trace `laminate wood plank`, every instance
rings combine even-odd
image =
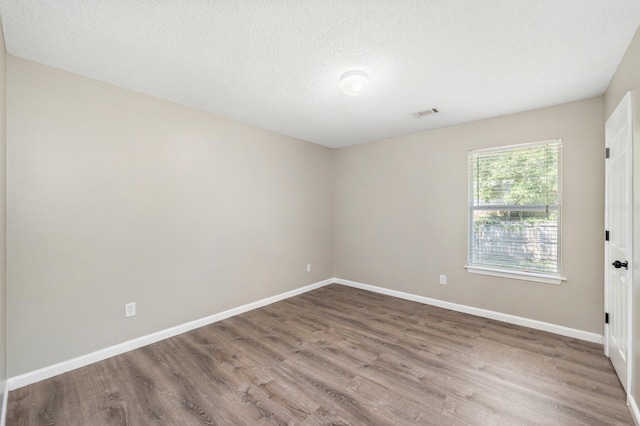
[[[389,418],[391,423],[407,425],[414,425],[418,423],[425,410],[419,407],[423,404],[427,404],[432,407],[441,406],[443,401],[435,401],[424,399],[417,401],[413,398],[402,396],[387,387],[382,383],[370,380],[362,376],[356,376],[347,386],[357,394],[360,395],[371,405],[371,409],[385,410],[385,417]],[[430,420],[434,422],[438,421],[443,422],[447,419],[441,412],[433,410],[430,414]]]
[[[206,326],[11,392],[8,399],[7,425],[396,425],[633,425],[620,384],[600,345],[334,284]]]
[[[305,388],[313,392],[316,399],[320,402],[322,407],[329,408],[331,412],[335,413],[345,420],[350,424],[372,425],[381,424],[390,424],[382,419],[377,413],[366,410],[357,394],[347,392],[346,383],[334,383],[335,376],[328,375],[323,371],[319,371],[315,369],[309,369],[304,365],[290,363],[286,365],[279,366],[279,370],[291,381],[297,381],[303,384]]]
[[[289,414],[289,418],[301,422],[307,419],[311,413],[315,412],[319,407],[316,400],[307,396],[300,387],[286,380],[281,380],[277,373],[270,369],[268,379],[263,379],[260,383],[259,387],[263,391],[266,398],[283,407]],[[290,395],[299,395],[295,398],[291,398]]]

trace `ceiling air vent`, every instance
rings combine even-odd
[[[440,111],[436,108],[432,108],[430,109],[429,109],[413,113],[411,113],[411,117],[412,116],[415,118],[421,118],[421,117],[429,115],[438,113]]]

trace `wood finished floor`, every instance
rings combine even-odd
[[[623,390],[599,345],[334,284],[186,333],[11,392],[8,399],[7,425],[348,425],[633,425]]]

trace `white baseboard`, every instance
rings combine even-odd
[[[334,282],[344,285],[404,299],[465,313],[540,330],[587,341],[595,343],[603,344],[603,336],[599,334],[580,330],[540,321],[498,312],[483,309],[454,303],[384,288],[342,279],[335,278]]]
[[[0,415],[0,426],[5,426],[7,407],[9,389],[9,385],[8,380],[5,380],[0,387],[4,388],[2,407]]]
[[[603,336],[598,334],[570,328],[540,321],[454,303],[356,282],[337,278],[329,279],[232,309],[131,340],[62,362],[33,371],[9,378],[6,382],[5,403],[8,392],[105,359],[199,328],[233,316],[238,315],[330,284],[335,283],[426,304],[536,329],[601,344],[603,343]]]
[[[84,355],[30,372],[12,377],[7,380],[8,390],[14,390],[96,362],[178,335],[219,321],[237,315],[322,287],[334,282],[333,278],[316,283],[228,310],[206,317],[163,330],[115,345]]]
[[[640,411],[638,406],[633,396],[634,395],[629,395],[628,400],[629,406],[631,410],[632,416],[633,417],[636,424],[636,425],[640,426]]]

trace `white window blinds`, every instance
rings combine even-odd
[[[561,232],[560,228],[561,208],[561,140],[553,140],[528,144],[485,150],[469,151],[469,266],[492,267],[519,271],[561,275]]]

